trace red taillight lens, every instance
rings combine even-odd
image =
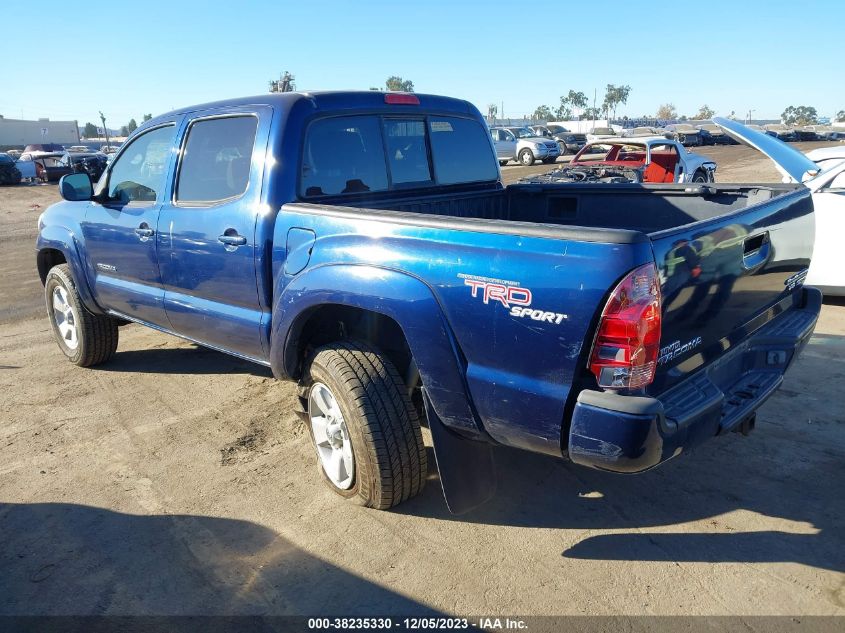
[[[386,104],[401,105],[420,105],[419,99],[416,95],[407,93],[386,93],[384,99]]]
[[[635,269],[617,285],[603,310],[591,355],[589,367],[601,387],[612,389],[631,389],[645,387],[653,381],[658,357],[661,331],[661,300],[658,274],[654,264],[646,264]]]

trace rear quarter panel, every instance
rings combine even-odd
[[[653,258],[648,241],[624,244],[546,238],[509,233],[482,233],[466,229],[413,225],[415,216],[407,214],[408,224],[382,219],[345,218],[341,212],[323,216],[315,205],[285,205],[277,217],[273,249],[283,249],[291,227],[313,231],[316,237],[307,268],[292,277],[277,269],[276,288],[281,313],[273,318],[285,319],[284,312],[291,307],[285,297],[319,286],[308,282],[310,273],[326,266],[364,267],[369,275],[405,275],[421,283],[443,316],[444,331],[433,318],[428,326],[399,321],[413,350],[441,346],[440,335],[449,337],[461,379],[444,386],[443,376],[422,375],[424,385],[439,383],[441,394],[465,392],[475,422],[501,444],[560,456],[565,407],[572,388],[584,370],[585,345],[591,344],[591,327],[610,290],[627,271]],[[352,274],[341,277],[333,295],[320,285],[323,302],[347,302],[359,282]],[[368,298],[373,310],[393,299],[391,287],[387,287]],[[407,309],[421,298],[409,295]],[[273,256],[274,262],[285,259],[281,250]],[[439,414],[443,404],[431,398]],[[274,345],[280,336],[273,328]]]

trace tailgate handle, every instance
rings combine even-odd
[[[770,246],[769,234],[766,230],[765,232],[755,235],[744,240],[743,247],[743,263],[746,268],[752,268],[758,266],[769,258]]]

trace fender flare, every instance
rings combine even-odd
[[[76,238],[72,231],[65,227],[53,225],[54,226],[46,226],[40,231],[36,241],[36,252],[39,253],[44,250],[49,249],[60,251],[63,255],[71,270],[72,275],[81,299],[86,308],[91,312],[97,314],[105,314],[94,298],[83,264]]]
[[[293,279],[280,275],[276,283],[272,315],[270,362],[274,375],[280,378],[292,378],[295,373],[298,336],[314,309],[331,304],[358,308],[382,314],[394,320],[403,331],[420,374],[424,388],[435,412],[445,425],[473,439],[487,439],[473,411],[457,346],[439,303],[428,286],[413,275],[374,266],[350,264],[328,264],[309,269]]]

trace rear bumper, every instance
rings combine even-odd
[[[811,337],[821,308],[822,294],[818,289],[804,287],[802,307],[789,310],[767,324],[729,352],[688,379],[657,397],[624,396],[613,393],[585,390],[580,393],[573,413],[568,446],[569,457],[573,462],[598,469],[623,473],[633,473],[647,470],[692,448],[713,436],[731,431],[753,416],[755,412],[780,385],[785,372]]]

